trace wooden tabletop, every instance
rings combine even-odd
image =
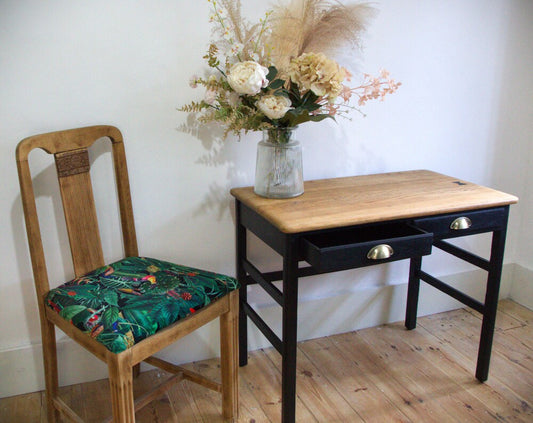
[[[517,202],[518,198],[512,195],[427,170],[410,171],[308,181],[304,183],[305,194],[291,199],[267,199],[254,194],[253,187],[235,188],[230,191],[233,196],[265,218],[281,231],[285,233],[295,233],[376,222],[433,215],[445,213],[478,209],[512,204]]]

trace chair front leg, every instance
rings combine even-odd
[[[109,353],[108,365],[113,415],[113,421],[116,423],[130,423],[135,422],[135,415],[133,391],[133,367],[131,364],[131,351],[127,350],[119,354]]]
[[[233,422],[237,420],[238,416],[238,319],[239,300],[238,291],[234,291],[227,295],[230,307],[228,312],[220,316],[220,332],[222,395],[222,401],[223,417],[225,422]]]

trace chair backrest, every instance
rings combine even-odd
[[[105,264],[104,261],[91,182],[88,149],[96,140],[106,137],[111,141],[114,167],[120,212],[125,256],[138,256],[138,251],[125,153],[122,134],[117,128],[110,126],[94,126],[55,132],[33,136],[23,140],[17,145],[16,156],[25,221],[37,293],[40,298],[50,290],[30,170],[28,160],[29,153],[36,147],[54,155],[73,264],[75,276],[80,276]]]

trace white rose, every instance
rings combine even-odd
[[[279,119],[285,116],[287,112],[291,107],[291,101],[287,98],[283,96],[269,95],[265,95],[258,100],[256,104],[259,110],[266,116],[271,119]]]
[[[233,90],[240,94],[254,95],[260,92],[261,89],[267,86],[269,82],[266,76],[268,73],[268,69],[253,61],[245,61],[243,62],[239,62],[232,66],[227,76],[227,79],[229,84]]]

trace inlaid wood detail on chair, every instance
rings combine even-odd
[[[58,176],[60,178],[81,173],[89,172],[90,166],[88,153],[89,152],[85,149],[61,153],[57,153],[55,157]]]
[[[111,126],[94,126],[33,136],[22,140],[17,147],[16,156],[25,220],[40,316],[46,388],[48,422],[56,422],[60,416],[73,421],[82,421],[58,395],[58,365],[56,353],[55,326],[108,365],[113,413],[112,420],[116,422],[135,422],[135,412],[155,399],[178,382],[185,379],[221,393],[224,421],[236,421],[238,411],[237,340],[238,284],[232,277],[146,257],[139,258],[123,139],[119,130]],[[28,158],[30,152],[37,147],[54,155],[73,264],[74,280],[50,287]],[[102,249],[91,182],[88,150],[95,141],[104,137],[111,141],[124,248],[124,259],[106,265]],[[216,382],[152,355],[216,318],[220,319],[221,357],[221,382]],[[142,360],[175,375],[153,390],[134,401],[132,388],[134,372]]]

